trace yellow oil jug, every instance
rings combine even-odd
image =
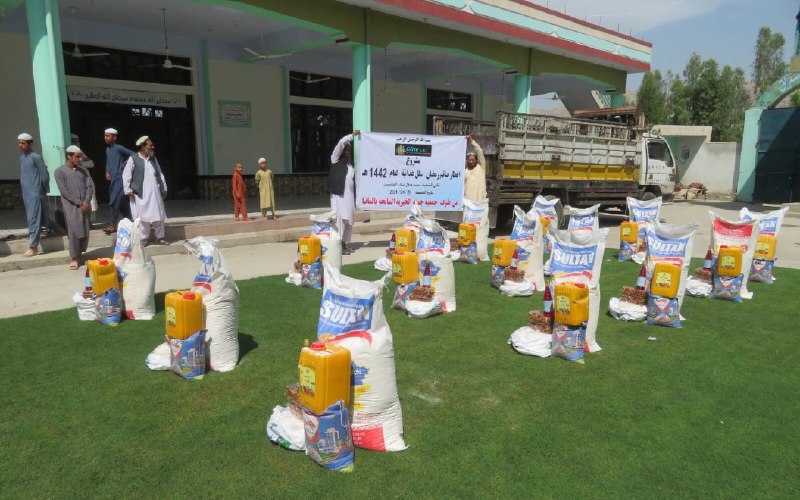
[[[458,230],[458,242],[460,246],[468,246],[472,244],[475,240],[476,236],[476,225],[469,223],[460,223]]]
[[[404,228],[396,229],[395,248],[397,252],[414,252],[416,249],[416,233],[410,229]]]
[[[620,226],[620,241],[630,243],[636,243],[638,236],[638,223],[634,222],[627,221],[623,221]]]
[[[300,237],[298,248],[299,248],[299,259],[302,264],[313,264],[321,255],[321,241],[319,237],[315,236]]]
[[[186,339],[200,330],[204,329],[203,320],[203,304],[201,294],[186,290],[169,293],[165,295],[165,308],[166,330],[168,336],[175,339]]]
[[[555,322],[563,325],[576,326],[588,321],[589,317],[589,291],[587,285],[578,283],[566,282],[555,285],[555,292],[554,308],[555,312]]]
[[[506,267],[510,265],[514,253],[516,249],[517,244],[516,240],[503,238],[499,238],[494,241],[492,258],[493,264],[500,266]]]
[[[393,280],[397,283],[402,284],[406,284],[419,280],[418,257],[415,252],[405,252],[403,253],[396,253],[392,255],[392,268]]]
[[[650,294],[668,298],[675,298],[678,293],[680,279],[681,267],[675,264],[664,262],[657,262],[654,267],[653,275],[651,280],[650,289]]]
[[[348,349],[328,343],[317,342],[301,349],[300,358],[298,367],[299,385],[298,397],[302,405],[309,410],[317,414],[321,414],[333,403],[342,400],[345,407],[349,405],[350,399],[351,357]]]
[[[760,235],[757,241],[754,256],[755,259],[772,260],[774,259],[777,240],[776,236],[772,235]]]
[[[113,260],[106,258],[87,260],[87,267],[89,271],[92,288],[93,293],[99,296],[109,289],[114,288],[120,290],[119,282],[116,267]]]
[[[542,229],[542,234],[545,235],[548,233],[549,226],[551,222],[552,218],[545,216],[540,216],[539,219]]]
[[[731,276],[735,277],[741,274],[742,260],[742,248],[739,246],[721,246],[719,250],[717,264],[717,272],[718,276]]]

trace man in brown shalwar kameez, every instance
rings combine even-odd
[[[91,207],[90,203],[93,195],[93,185],[86,170],[79,168],[82,160],[82,152],[79,147],[72,145],[66,149],[66,163],[58,168],[55,173],[55,179],[61,195],[62,205],[66,222],[70,257],[69,269],[76,270],[80,266],[82,254],[87,250],[89,238]]]

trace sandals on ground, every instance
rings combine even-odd
[[[69,270],[77,270],[79,267],[79,262],[75,260],[74,260],[70,262],[69,266]]]

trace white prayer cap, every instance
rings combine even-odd
[[[258,163],[261,164],[259,163],[265,162],[266,164],[267,160],[264,158],[262,157],[258,159]]]
[[[66,148],[66,152],[69,153],[73,154],[80,153],[82,154],[82,150],[77,146],[75,145],[71,145]]]
[[[471,151],[468,151],[466,155],[467,157],[471,156],[475,156],[477,159],[477,154],[475,152]]]
[[[17,140],[20,141],[31,141],[34,139],[33,138],[30,134],[26,133],[22,133],[18,136]]]
[[[112,128],[109,128],[105,129],[104,133],[109,134],[118,135],[118,131],[116,129]]]
[[[147,140],[149,140],[149,136],[144,135],[146,136],[142,136],[136,141],[135,145],[138,146],[140,146],[146,143]]]

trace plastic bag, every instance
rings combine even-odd
[[[456,295],[454,266],[450,256],[450,244],[445,230],[436,222],[426,218],[417,218],[420,228],[417,240],[417,251],[419,266],[420,276],[424,275],[425,269],[429,266],[431,274],[431,285],[435,290],[434,300],[441,303],[441,310],[445,313],[456,311]]]
[[[322,261],[328,261],[335,269],[340,270],[342,265],[342,257],[341,236],[336,225],[336,215],[335,211],[330,211],[323,214],[309,216],[310,220],[314,222],[311,231],[312,234],[319,237],[322,249]]]
[[[590,352],[595,352],[601,349],[596,340],[597,325],[599,320],[600,298],[601,300],[599,282],[603,255],[608,234],[608,228],[603,229],[573,230],[558,230],[550,232],[553,242],[551,269],[552,277],[551,286],[565,282],[583,283],[589,287],[589,319],[585,332],[585,343]],[[556,344],[556,333],[554,328],[552,343]],[[562,332],[558,333],[565,339],[569,332]],[[569,339],[580,339],[572,335]],[[557,354],[554,348],[553,355]]]
[[[290,450],[299,451],[305,450],[305,441],[306,437],[304,423],[304,419],[297,416],[287,407],[276,406],[273,410],[266,427],[266,431],[268,439],[282,447]]]
[[[638,223],[638,232],[637,241],[635,245],[635,251],[631,251],[631,260],[639,264],[644,262],[646,255],[646,232],[645,223],[649,220],[658,222],[660,217],[660,210],[664,201],[660,196],[651,200],[641,200],[631,197],[626,198],[630,221]]]
[[[319,340],[334,343],[349,350],[351,354],[353,393],[354,397],[352,423],[353,441],[357,447],[381,451],[400,451],[406,448],[402,435],[403,431],[402,412],[396,384],[394,355],[392,335],[383,313],[382,292],[390,278],[388,274],[378,281],[364,281],[345,276],[335,269],[327,267],[321,304],[317,332]]]
[[[711,241],[710,245],[714,258],[714,288],[711,294],[713,298],[738,301],[742,299],[751,299],[753,295],[747,288],[747,282],[746,278],[751,268],[755,246],[761,226],[761,219],[753,219],[746,221],[728,221],[717,216],[713,211],[709,211],[711,222]],[[733,247],[737,246],[742,249],[741,268],[741,281],[738,276],[730,277],[718,277],[716,269],[721,246]]]
[[[542,357],[547,357],[551,356],[551,351],[552,335],[543,333],[528,326],[523,326],[512,333],[511,337],[509,338],[508,342],[518,353]]]
[[[127,219],[121,220],[118,225],[114,254],[114,261],[119,275],[125,314],[128,319],[141,320],[151,320],[155,315],[155,302],[154,298],[156,278],[156,269],[154,261],[142,243],[140,235],[140,221],[138,218],[132,222]]]
[[[354,450],[348,409],[341,400],[329,406],[320,416],[304,408],[305,449],[306,455],[319,465],[326,469],[341,472],[352,472],[354,464]]]
[[[647,307],[620,300],[618,297],[612,297],[609,302],[609,312],[611,316],[618,320],[625,321],[644,321],[647,316]]]
[[[103,293],[96,301],[96,306],[97,320],[102,323],[111,326],[116,326],[120,323],[122,316],[122,300],[120,292],[115,288],[111,288]]]
[[[239,356],[238,327],[239,299],[239,290],[219,249],[217,240],[210,239],[200,236],[188,241],[184,244],[188,251],[200,260],[201,267],[193,282],[192,291],[202,295],[204,310],[204,323],[206,327],[207,354],[211,369],[223,372],[235,369]]]
[[[98,319],[97,313],[96,302],[95,298],[84,298],[81,292],[78,292],[73,295],[73,301],[76,305],[79,320],[84,321],[94,321]]]
[[[482,261],[489,261],[488,246],[489,225],[488,212],[489,210],[488,199],[478,202],[476,202],[463,198],[463,222],[476,225],[476,239],[474,243],[474,251],[478,259]],[[465,259],[463,250],[459,260]],[[472,262],[472,253],[466,257],[470,258],[469,262]]]
[[[693,237],[699,225],[694,223],[686,225],[674,225],[662,223],[656,220],[648,220],[645,224],[647,247],[646,267],[647,273],[646,277],[648,290],[651,284],[656,264],[660,262],[680,266],[679,280],[676,297],[667,298],[650,295],[648,299],[648,323],[657,325],[679,327],[681,318],[680,313],[685,293],[691,256],[693,247]]]
[[[510,239],[516,240],[518,256],[517,269],[524,271],[524,278],[534,290],[539,291],[544,289],[543,251],[544,245],[543,241],[542,228],[538,215],[532,210],[526,213],[519,207],[514,205],[515,220]]]
[[[145,362],[148,368],[155,371],[164,370],[171,370],[171,358],[170,360],[171,352],[169,341],[166,341],[156,347],[147,357]]]
[[[568,229],[573,230],[586,230],[599,229],[599,220],[598,216],[600,204],[597,204],[590,207],[582,209],[574,208],[568,205],[564,208],[570,212],[570,218],[568,224]]]
[[[761,226],[759,232],[759,236],[772,236],[777,238],[779,232],[784,218],[789,208],[785,207],[774,211],[761,213],[751,212],[745,207],[740,210],[740,219],[746,221],[756,219],[761,220]],[[749,274],[749,280],[771,284],[774,282],[775,278],[773,274],[774,263],[777,258],[777,251],[772,259],[753,258],[752,264]]]
[[[189,380],[196,379],[202,379],[205,373],[206,363],[206,330],[200,330],[186,339],[167,338],[170,348],[170,366],[171,370],[185,379]]]

